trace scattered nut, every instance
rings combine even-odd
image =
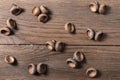
[[[15,63],[15,57],[14,57],[10,55],[6,56],[5,57],[5,62],[11,64]]]
[[[65,46],[65,44],[63,42],[59,41],[57,41],[55,45],[55,50],[58,51],[63,51]]]
[[[101,14],[105,14],[106,12],[106,7],[108,7],[104,4],[101,4],[99,8],[99,13]]]
[[[17,26],[16,21],[10,18],[9,19],[8,18],[6,22],[7,26],[8,27],[11,29],[16,29]]]
[[[37,72],[40,74],[45,74],[47,71],[47,65],[42,63],[38,63],[40,64],[37,64]]]
[[[72,59],[73,58],[68,58],[66,61],[67,65],[71,68],[76,68],[78,64],[77,64],[76,60]]]
[[[41,12],[39,7],[34,7],[32,10],[32,14],[35,16],[39,16]]]
[[[22,13],[23,11],[23,9],[15,4],[13,4],[11,9],[10,10],[11,13],[16,16]]]
[[[103,36],[103,32],[102,31],[98,31],[100,32],[97,32],[95,36],[95,40],[100,41],[101,40]]]
[[[82,62],[84,59],[84,54],[82,52],[76,51],[73,56],[73,60],[74,59],[79,62]]]
[[[40,14],[38,17],[38,21],[43,22],[43,23],[47,22],[49,18],[47,14]]]
[[[92,13],[93,11],[94,13],[98,12],[99,7],[99,3],[96,1],[91,3],[90,3],[89,7]]]
[[[48,49],[48,50],[53,51],[55,50],[55,45],[56,41],[54,40],[50,41],[48,41],[47,40],[46,45]]]
[[[36,69],[36,65],[31,63],[31,64],[28,65],[28,70],[29,74],[35,75],[34,74],[38,71]]]
[[[2,27],[4,28],[0,28],[0,33],[4,35],[8,36],[12,33],[11,29],[7,27]]]
[[[91,78],[93,78],[97,76],[98,71],[94,68],[88,68],[86,71],[86,75]]]
[[[65,30],[69,32],[70,33],[74,33],[75,31],[75,25],[72,23],[66,23],[65,26]]]
[[[94,39],[95,35],[95,31],[92,29],[88,28],[87,33],[88,38],[90,39]]]
[[[45,6],[41,5],[40,8],[41,12],[44,14],[50,13],[49,12]]]

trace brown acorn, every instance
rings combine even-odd
[[[11,29],[7,27],[2,27],[4,28],[0,28],[0,33],[6,36],[8,36],[12,33]]]
[[[99,4],[96,0],[95,2],[91,2],[89,6],[89,7],[91,11],[91,12],[95,13],[98,12],[99,8]]]
[[[66,61],[67,65],[71,68],[76,68],[78,64],[75,59],[72,58],[68,58]]]
[[[86,75],[91,78],[95,78],[97,75],[98,71],[94,68],[88,68],[86,71]]]
[[[15,57],[14,57],[10,55],[6,56],[5,57],[5,62],[10,64],[14,64],[15,62]]]
[[[37,64],[37,72],[40,74],[45,74],[47,71],[47,65],[42,63],[38,63],[40,64]]]
[[[74,59],[79,62],[82,62],[84,59],[84,54],[82,52],[76,51],[73,55],[73,59]]]
[[[29,74],[35,75],[37,71],[36,66],[36,65],[32,63],[28,65],[28,70]]]

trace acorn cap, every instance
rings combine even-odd
[[[41,12],[45,14],[48,14],[50,12],[48,10],[45,6],[41,5],[40,8]]]
[[[15,57],[14,57],[10,55],[6,56],[5,57],[5,62],[11,64],[13,64],[15,61]]]
[[[66,28],[64,29],[70,33],[74,33],[75,31],[75,25],[72,23],[66,23],[64,27]]]
[[[87,34],[88,38],[93,40],[95,36],[95,31],[92,29],[88,28],[87,30]]]
[[[46,44],[46,48],[47,46],[48,50],[53,51],[55,50],[55,42],[51,41],[47,41]]]
[[[12,8],[10,10],[11,13],[16,16],[23,12],[23,9],[15,4],[12,4]]]
[[[94,68],[88,68],[86,71],[86,75],[91,78],[93,78],[97,76],[97,70]]]
[[[82,62],[84,59],[84,54],[82,52],[76,51],[73,55],[73,59],[74,59],[79,62]]]
[[[47,65],[42,63],[38,63],[40,64],[37,64],[37,72],[40,74],[45,74],[47,71]]]
[[[34,74],[38,71],[36,69],[36,65],[32,63],[28,65],[28,70],[29,74],[35,75]]]
[[[8,36],[12,33],[11,29],[7,27],[2,27],[4,28],[0,28],[0,33],[4,35]]]
[[[76,68],[77,66],[77,62],[72,58],[68,58],[66,61],[67,65],[72,68]]]
[[[106,9],[107,7],[105,4],[101,4],[99,8],[99,13],[101,14],[105,14],[106,13]]]
[[[89,7],[92,13],[93,12],[95,13],[98,12],[99,8],[99,3],[96,1],[92,2],[91,2],[89,6]]]
[[[41,12],[39,7],[34,7],[32,10],[32,14],[35,16],[39,16]]]
[[[55,45],[55,49],[56,51],[60,51],[60,52],[64,50],[65,44],[63,42],[59,41],[57,41]]]
[[[38,21],[45,23],[48,21],[49,17],[47,14],[40,14],[38,17]]]
[[[6,22],[8,28],[9,27],[11,29],[16,29],[17,26],[16,21],[10,18],[8,18]]]

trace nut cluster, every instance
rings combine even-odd
[[[98,41],[102,40],[103,36],[103,32],[102,31],[96,32],[92,29],[88,28],[87,31],[87,35],[89,39]]]
[[[41,5],[40,7],[35,7],[32,9],[32,13],[33,15],[38,17],[38,21],[43,22],[41,23],[46,23],[48,21],[49,17],[48,13],[49,15],[49,11],[45,6]]]
[[[46,44],[46,48],[47,46],[48,50],[53,51],[58,51],[62,52],[64,50],[65,44],[63,42],[59,41],[51,40],[52,41],[47,41]]]
[[[83,52],[76,51],[75,53],[74,51],[73,58],[68,58],[66,61],[67,65],[71,68],[78,68],[79,64],[85,60],[85,56],[84,56]],[[88,68],[86,71],[86,76],[90,77],[91,78],[95,78],[98,74],[98,70],[94,68]]]
[[[94,13],[105,14],[107,10],[107,6],[104,4],[99,4],[99,2],[95,1],[96,2],[91,2],[89,5],[89,7],[92,13],[93,12]]]
[[[10,10],[10,11],[13,15],[17,16],[23,12],[24,10],[24,9],[15,4],[12,4],[12,6]]]
[[[4,27],[0,28],[0,33],[4,35],[8,36],[14,33],[14,30],[18,29],[17,28],[17,24],[15,20],[11,18],[8,18],[6,21],[6,23],[7,27]],[[23,12],[24,10],[24,9],[20,7],[15,4],[12,4],[12,6],[10,10],[10,11],[13,15],[17,16]]]
[[[7,36],[11,35],[14,31],[16,28],[17,30],[17,24],[15,20],[10,18],[8,19],[7,19],[6,23],[7,27],[0,28],[0,33]]]
[[[29,74],[30,74],[34,75],[38,73],[39,74],[45,74],[47,71],[47,65],[42,63],[36,64],[38,65],[31,63],[28,65],[28,70]]]
[[[76,51],[75,53],[74,51],[73,58],[68,58],[66,61],[67,65],[72,68],[77,68],[79,64],[80,63],[84,61],[85,57],[83,53],[83,52]]]

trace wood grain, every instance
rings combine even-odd
[[[120,56],[119,51],[120,53],[120,47],[112,46],[81,46],[83,47],[77,46],[67,46],[65,51],[63,53],[57,52],[49,52],[46,48],[45,46],[33,45],[5,45],[1,45],[0,48],[0,80],[57,80],[55,79],[60,80],[119,80],[120,78],[119,73],[120,75]],[[73,53],[77,50],[84,52],[85,57],[86,59],[82,64],[82,66],[78,69],[72,69],[67,66],[65,60],[68,58],[72,57]],[[40,75],[36,76],[28,74],[27,67],[28,64],[30,63],[34,63],[36,64],[40,62],[42,62],[47,64],[48,66],[48,74],[46,75]],[[99,76],[97,78],[93,79],[87,78],[85,74],[86,69],[90,67],[94,67],[97,68],[100,72]],[[15,56],[18,62],[18,65],[14,66],[8,64],[4,62],[4,57],[7,55],[11,55]]]
[[[99,0],[100,4],[104,3],[110,6],[111,8],[106,15],[101,15],[93,13],[90,12],[88,8],[89,3],[95,0],[66,0],[33,0],[8,0],[0,0],[0,27],[2,27],[6,26],[6,19],[8,18],[12,18],[16,20],[18,24],[18,30],[15,31],[15,35],[9,36],[10,37],[6,36],[0,34],[0,44],[43,44],[47,41],[52,39],[59,40],[71,45],[75,44],[80,45],[120,45],[120,14],[120,1],[118,0]],[[45,24],[38,22],[36,17],[32,15],[31,11],[34,6],[39,6],[41,5],[45,5],[48,7],[52,14],[50,15],[51,17],[51,19]],[[100,42],[88,40],[86,34],[86,29],[88,28],[92,28],[96,30],[97,31],[102,31],[104,32],[106,36],[103,41]],[[12,15],[9,10],[10,10],[12,3],[14,3],[24,8],[25,10],[25,12],[18,16],[17,17]],[[64,24],[67,22],[71,22],[75,24],[76,26],[76,34],[74,34],[72,35],[67,33],[64,29]]]
[[[89,8],[88,7],[89,3],[95,1],[93,0],[28,0],[0,0],[0,28],[6,26],[6,19],[11,18],[15,19],[18,25],[18,30],[15,30],[15,34],[10,36],[5,36],[1,34],[0,35],[0,80],[120,80],[120,26],[120,0],[98,0],[101,4],[105,3],[106,4],[110,7],[107,14],[105,15],[101,15],[90,12]],[[51,12],[50,16],[51,18],[48,22],[44,24],[37,21],[37,17],[33,16],[31,12],[33,7],[35,6],[39,6],[41,5],[45,5]],[[72,57],[73,53],[77,50],[84,52],[86,59],[84,63],[82,63],[80,68],[78,69],[72,69],[67,66],[65,60],[68,58]],[[48,64],[48,74],[44,75],[38,75],[36,76],[28,74],[27,67],[29,63],[34,63],[36,64],[40,62],[42,62]],[[64,52],[49,52],[44,45],[46,41],[50,40],[54,40],[53,39],[62,41],[66,43],[66,48]],[[103,31],[105,34],[104,38],[101,42],[97,41],[88,40],[87,37],[86,32],[87,28],[91,28],[95,30],[96,32],[99,31]],[[94,67],[97,68],[100,72],[98,77],[94,79],[92,79],[88,78],[85,74],[86,69],[90,67]],[[11,5],[14,3],[25,9],[25,12],[24,12],[18,16],[11,15],[10,11]],[[76,30],[76,34],[68,34],[64,29],[64,25],[66,22],[70,22],[75,24]],[[13,66],[5,63],[4,58],[7,55],[11,55],[15,56],[18,62],[18,64]]]

